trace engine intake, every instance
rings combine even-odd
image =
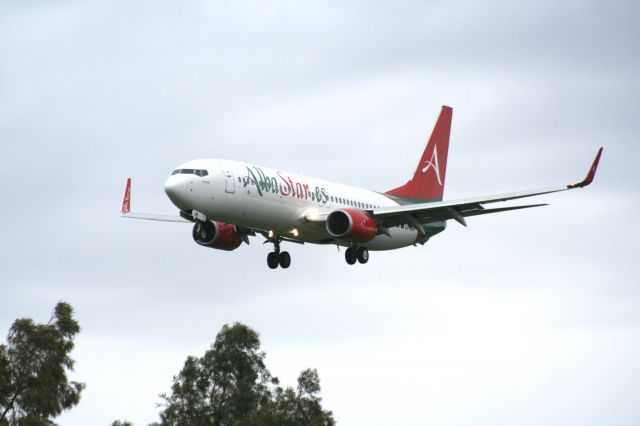
[[[341,209],[333,212],[327,217],[326,226],[327,232],[334,238],[345,241],[358,242],[366,242],[371,240],[378,234],[378,227],[376,221],[365,212],[355,209]]]
[[[219,222],[210,221],[202,222],[199,221],[194,224],[192,236],[196,243],[206,247],[229,251],[234,250],[240,246],[244,238],[235,225]]]

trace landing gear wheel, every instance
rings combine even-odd
[[[284,251],[279,254],[279,263],[282,268],[285,269],[289,267],[291,263],[291,257],[289,253],[285,251]]]
[[[355,249],[351,247],[345,251],[345,259],[348,264],[351,265],[355,264],[357,260],[357,254]]]
[[[279,257],[277,253],[275,252],[270,252],[267,257],[267,263],[270,269],[275,269],[278,267],[279,261]]]
[[[357,249],[357,259],[359,263],[364,264],[368,262],[369,258],[369,253],[367,249],[362,247]]]

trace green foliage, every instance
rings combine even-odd
[[[265,353],[260,351],[260,341],[257,333],[245,325],[236,323],[232,326],[225,325],[218,334],[214,343],[202,358],[188,356],[180,373],[176,376],[169,395],[161,395],[165,402],[165,408],[160,414],[162,426],[295,426],[328,426],[336,424],[331,413],[322,409],[319,395],[320,389],[319,378],[316,370],[305,370],[300,374],[297,390],[278,387],[278,380],[271,375],[264,363]]]
[[[336,425],[331,412],[323,410],[321,405],[319,376],[315,369],[305,369],[298,377],[297,391],[290,387],[285,389],[278,387],[274,390],[272,399],[242,421],[237,424],[237,426],[326,426]]]
[[[125,421],[116,420],[109,426],[133,426],[133,424],[131,422],[124,420]]]
[[[14,322],[9,332],[6,345],[0,345],[0,426],[9,425],[53,425],[51,419],[57,416],[64,410],[69,409],[78,404],[84,384],[76,382],[69,382],[65,372],[73,370],[74,361],[69,355],[74,346],[73,338],[81,330],[73,315],[73,308],[66,303],[58,302],[48,323],[44,324],[36,324],[30,319],[19,319]]]

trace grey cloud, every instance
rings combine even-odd
[[[204,350],[222,324],[241,319],[260,331],[275,374],[293,381],[298,370],[310,365],[320,368],[326,404],[343,424],[390,424],[404,411],[403,423],[476,424],[475,410],[490,423],[550,423],[554,418],[581,424],[636,424],[638,329],[638,226],[632,218],[638,202],[637,140],[639,84],[637,5],[632,2],[488,2],[328,2],[310,5],[285,2],[6,2],[0,4],[0,189],[3,199],[0,256],[0,330],[22,315],[43,319],[57,300],[66,299],[76,307],[83,330],[77,349],[77,378],[89,382],[82,404],[60,420],[69,425],[127,417],[142,425],[155,419],[157,398],[187,355]],[[126,176],[134,179],[133,209],[166,214],[173,211],[161,185],[174,166],[192,158],[217,157],[243,160],[380,190],[388,189],[409,178],[442,104],[455,107],[446,196],[452,198],[568,183],[583,176],[599,145],[606,148],[595,184],[584,190],[544,197],[551,207],[472,220],[468,229],[454,224],[423,247],[374,254],[365,268],[347,268],[335,247],[289,247],[294,259],[290,271],[268,271],[263,259],[269,248],[258,239],[234,253],[222,253],[194,246],[188,225],[127,222],[117,214]],[[113,364],[106,367],[100,356],[108,348]],[[118,379],[127,379],[127,389],[114,389]],[[370,406],[387,407],[372,415]]]

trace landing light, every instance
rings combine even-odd
[[[274,236],[274,232],[273,230],[269,230],[268,232],[268,236],[269,238],[273,238]]]
[[[299,232],[295,227],[291,232],[294,237],[298,237],[299,236]]]

